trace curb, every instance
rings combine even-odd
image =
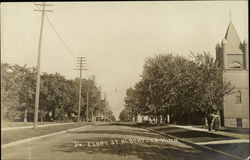
[[[31,126],[26,126],[14,127],[2,128],[2,131],[6,131],[10,130],[21,129],[33,128],[32,124]],[[73,124],[75,123],[57,123],[55,124],[49,124],[37,125],[37,127],[42,127],[53,126],[62,125]]]
[[[181,138],[176,137],[162,132],[156,131],[152,129],[141,127],[142,128],[146,129],[152,132],[158,133],[158,134],[166,136],[173,139],[177,139],[180,142],[187,145],[191,146],[195,148],[197,148],[201,150],[208,150],[222,154],[230,157],[233,158],[240,160],[244,160],[246,159],[237,156],[231,155],[222,151],[216,150],[209,147],[200,145],[187,140],[185,140]]]
[[[93,125],[88,125],[86,126],[80,127],[66,130],[53,133],[45,135],[34,137],[18,141],[14,142],[13,142],[6,144],[1,145],[1,149],[5,149],[11,147],[21,144],[29,142],[40,139],[52,136],[61,134],[66,133],[68,133],[70,131],[76,130],[84,128],[88,128],[92,126]]]

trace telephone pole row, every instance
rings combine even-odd
[[[77,68],[73,69],[75,70],[79,70],[80,72],[79,88],[79,99],[78,114],[78,123],[80,123],[80,119],[81,105],[81,84],[82,72],[83,70],[87,70],[86,65],[86,57],[84,57],[80,56],[82,57],[77,57]]]
[[[86,102],[87,100],[86,107],[86,123],[88,123],[89,115],[88,116],[89,108],[89,90],[90,90],[89,86],[89,82],[90,78],[88,78],[87,85],[87,98]],[[91,109],[91,122],[93,122],[93,107],[94,107],[92,104]],[[92,79],[95,86],[95,77],[93,74]],[[93,94],[92,92],[92,97],[90,98],[93,98]],[[91,86],[91,91],[93,89]]]
[[[97,105],[95,104],[96,105],[92,104],[91,109],[91,122],[93,123],[94,122],[95,123],[94,111],[94,107]],[[95,78],[96,79],[94,75],[92,75],[92,80],[95,87],[95,80],[96,82]],[[92,99],[94,95],[92,93]],[[95,91],[94,94],[96,94]]]
[[[52,10],[46,10],[45,7],[48,6],[53,6],[49,4],[45,4],[45,2],[41,3],[43,4],[36,4],[34,5],[41,6],[42,6],[42,9],[34,10],[36,11],[40,11],[42,13],[41,24],[40,31],[39,42],[38,51],[37,68],[37,75],[36,88],[35,103],[34,116],[33,129],[35,129],[37,125],[38,119],[39,102],[40,85],[40,68],[41,54],[42,38],[43,32],[44,20],[45,12],[52,12]]]

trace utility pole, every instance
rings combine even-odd
[[[48,6],[53,6],[49,4],[45,4],[45,2],[41,3],[43,4],[36,4],[34,5],[41,6],[42,6],[42,9],[35,10],[35,11],[39,11],[42,12],[41,24],[40,31],[39,42],[38,51],[37,68],[37,77],[36,88],[35,103],[34,118],[33,129],[35,129],[37,125],[38,119],[39,102],[40,85],[40,68],[41,54],[42,38],[43,29],[44,21],[45,12],[52,12],[52,10],[46,10],[45,7]]]
[[[94,104],[92,104],[91,111],[91,121],[93,124],[94,118],[93,116]],[[95,76],[93,74],[92,78],[94,86],[95,86]],[[95,94],[93,91],[92,98],[93,100],[93,94]]]
[[[101,86],[97,87],[99,88],[100,98],[101,100],[102,97]],[[98,116],[99,118],[100,117],[100,113],[101,114],[99,110],[98,111]],[[101,121],[100,118],[99,119],[98,117],[98,121]]]
[[[88,122],[88,114],[89,100],[89,79],[88,77],[87,84],[87,96],[86,109],[86,125]]]
[[[104,114],[106,111],[106,92],[104,92]],[[106,114],[105,116],[104,123],[106,120]]]
[[[80,119],[81,105],[81,85],[82,71],[84,70],[88,70],[84,67],[86,67],[86,57],[84,57],[80,56],[82,57],[77,57],[77,68],[73,69],[75,70],[79,70],[80,72],[79,87],[79,99],[78,114],[78,123],[80,123]]]

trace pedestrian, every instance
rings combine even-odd
[[[211,131],[211,126],[213,118],[213,115],[209,114],[207,117],[208,129],[208,131]]]
[[[213,122],[213,128],[216,132],[219,128],[219,116],[216,114],[215,114]]]

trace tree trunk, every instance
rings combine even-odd
[[[40,111],[40,121],[43,122],[43,118],[42,109]]]
[[[219,117],[219,128],[221,128],[222,127],[221,122],[221,115],[219,110],[218,109],[217,114]]]
[[[188,124],[190,124],[190,111],[188,114]]]
[[[28,107],[26,107],[24,117],[24,121],[26,124],[27,120],[28,110]]]
[[[53,121],[55,121],[56,113],[55,114],[56,110],[54,108],[52,111],[52,115]]]
[[[60,111],[59,121],[61,122],[62,119],[63,121],[63,114],[64,114],[63,110],[63,106],[61,106]]]
[[[156,116],[157,125],[158,124],[160,124],[160,116]]]

